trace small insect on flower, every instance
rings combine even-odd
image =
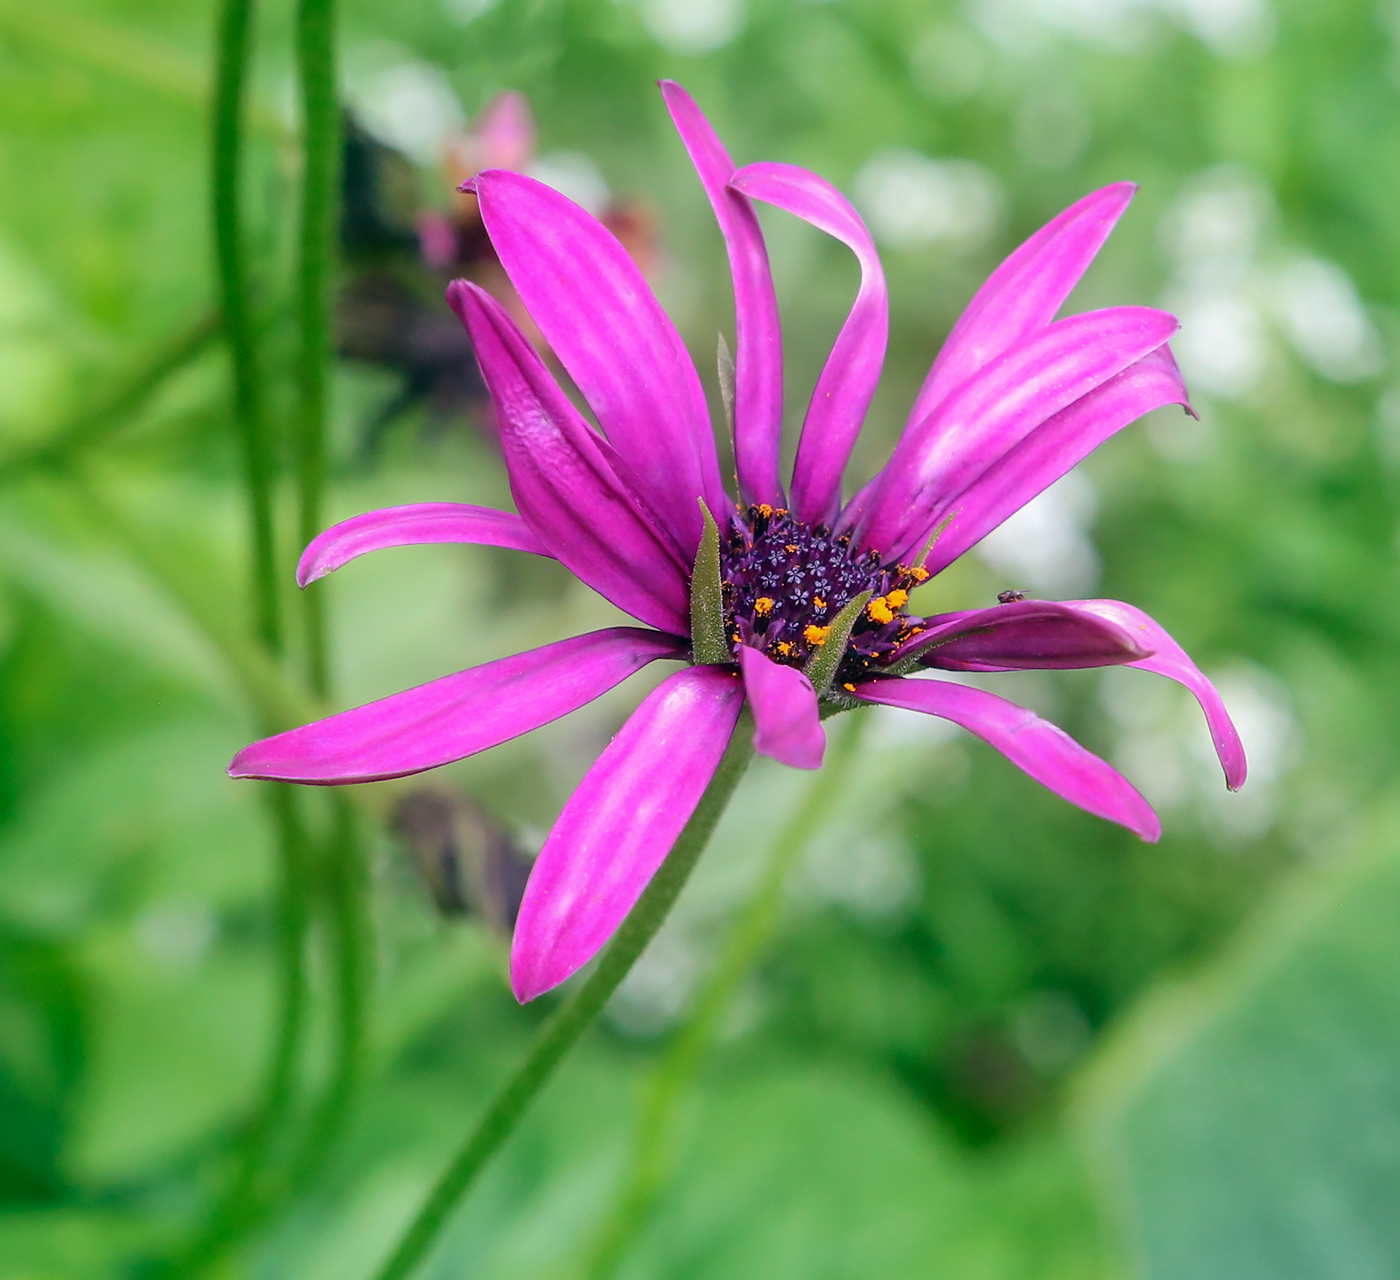
[[[567,714],[659,658],[686,664],[645,698],[567,802],[532,869],[513,938],[512,981],[519,999],[532,999],[587,963],[620,924],[694,812],[748,703],[757,750],[797,768],[818,768],[826,744],[820,714],[873,702],[945,718],[967,728],[1064,799],[1155,841],[1157,817],[1129,781],[1051,724],[988,691],[951,681],[904,678],[929,669],[977,673],[1130,664],[1187,686],[1203,707],[1229,786],[1244,782],[1244,752],[1217,692],[1162,627],[1133,606],[1110,600],[1040,601],[1012,593],[992,608],[922,617],[909,612],[915,591],[1114,433],[1154,407],[1190,403],[1166,341],[1178,326],[1168,313],[1132,305],[1054,319],[1134,194],[1125,182],[1089,194],[1029,238],[979,289],[933,364],[887,466],[844,502],[842,476],[881,372],[889,328],[886,285],[870,234],[847,198],[815,173],[777,162],[736,167],[696,105],[677,84],[663,83],[664,98],[716,215],[729,253],[736,300],[737,352],[731,391],[738,500],[725,493],[701,380],[681,339],[623,246],[597,220],[555,191],[518,173],[488,169],[473,179],[483,225],[520,299],[596,416],[601,434],[580,415],[502,305],[476,284],[454,281],[447,298],[467,329],[495,406],[517,514],[444,502],[369,512],[326,531],[308,546],[297,572],[301,586],[376,548],[435,542],[477,542],[555,558],[644,626],[608,628],[474,668],[251,745],[233,760],[233,775],[333,785],[403,776],[481,751]],[[809,402],[789,486],[779,476],[783,362],[777,303],[754,200],[784,208],[850,247],[861,269],[859,290]]]

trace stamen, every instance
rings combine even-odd
[[[931,575],[900,564],[883,567],[879,553],[871,548],[853,555],[849,534],[835,535],[827,524],[805,525],[783,509],[761,503],[735,515],[721,547],[721,575],[726,631],[733,646],[751,645],[786,666],[806,667],[815,654],[831,647],[832,622],[859,596],[866,601],[849,633],[843,632],[834,683],[841,686],[856,685],[888,666],[896,649],[907,639],[910,626],[924,620],[904,615],[912,586]]]

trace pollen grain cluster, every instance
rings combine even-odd
[[[900,565],[885,568],[877,551],[852,552],[850,535],[836,535],[825,524],[807,525],[796,520],[789,511],[763,504],[736,514],[721,548],[720,564],[726,633],[732,646],[751,645],[777,662],[799,667],[828,641],[834,619],[851,600],[868,590],[873,593],[857,620],[836,678],[839,684],[852,685],[886,665],[895,648],[918,632],[923,620],[904,613],[912,588],[928,578],[927,570]]]

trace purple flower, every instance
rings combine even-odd
[[[718,219],[729,253],[736,301],[737,363],[730,388],[738,504],[725,490],[701,381],[680,337],[624,249],[596,220],[558,193],[518,173],[490,169],[474,179],[483,222],[513,286],[596,416],[600,432],[579,414],[501,306],[476,285],[455,281],[447,297],[467,329],[499,414],[501,442],[519,515],[454,504],[425,504],[372,512],[327,530],[306,549],[297,576],[303,586],[369,550],[418,543],[467,541],[553,557],[646,627],[613,627],[477,667],[248,746],[231,764],[232,775],[331,785],[392,778],[439,766],[523,734],[586,704],[657,658],[685,662],[644,700],[568,800],[533,869],[514,937],[511,981],[522,1002],[558,984],[589,960],[619,925],[695,810],[747,702],[757,750],[797,768],[817,768],[825,745],[819,710],[877,703],[943,717],[969,729],[1062,798],[1156,841],[1161,824],[1135,787],[1055,726],[993,694],[952,681],[901,678],[928,669],[985,672],[1127,664],[1177,679],[1200,700],[1231,788],[1246,775],[1240,741],[1216,691],[1160,626],[1129,604],[1015,599],[986,609],[918,618],[907,611],[911,593],[1126,424],[1158,405],[1190,405],[1167,343],[1177,321],[1161,311],[1132,306],[1053,318],[1133,196],[1123,183],[1090,194],[1039,230],[995,271],[964,312],[930,371],[888,465],[844,505],[840,479],[881,371],[888,331],[887,289],[871,237],[850,203],[821,177],[787,164],[759,163],[737,170],[701,112],[677,84],[663,83],[664,97]],[[779,480],[783,360],[776,300],[754,199],[785,209],[847,244],[861,265],[861,285],[807,409],[789,490]]]

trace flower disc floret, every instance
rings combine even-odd
[[[742,644],[758,649],[775,663],[801,668],[827,641],[833,620],[849,602],[868,590],[872,596],[857,619],[836,677],[838,683],[855,683],[879,673],[899,647],[919,633],[924,619],[905,613],[912,589],[929,574],[905,565],[884,566],[877,550],[854,551],[850,534],[836,535],[826,524],[807,525],[786,509],[758,503],[732,518],[727,542],[721,548],[720,566],[726,634],[736,654]]]

